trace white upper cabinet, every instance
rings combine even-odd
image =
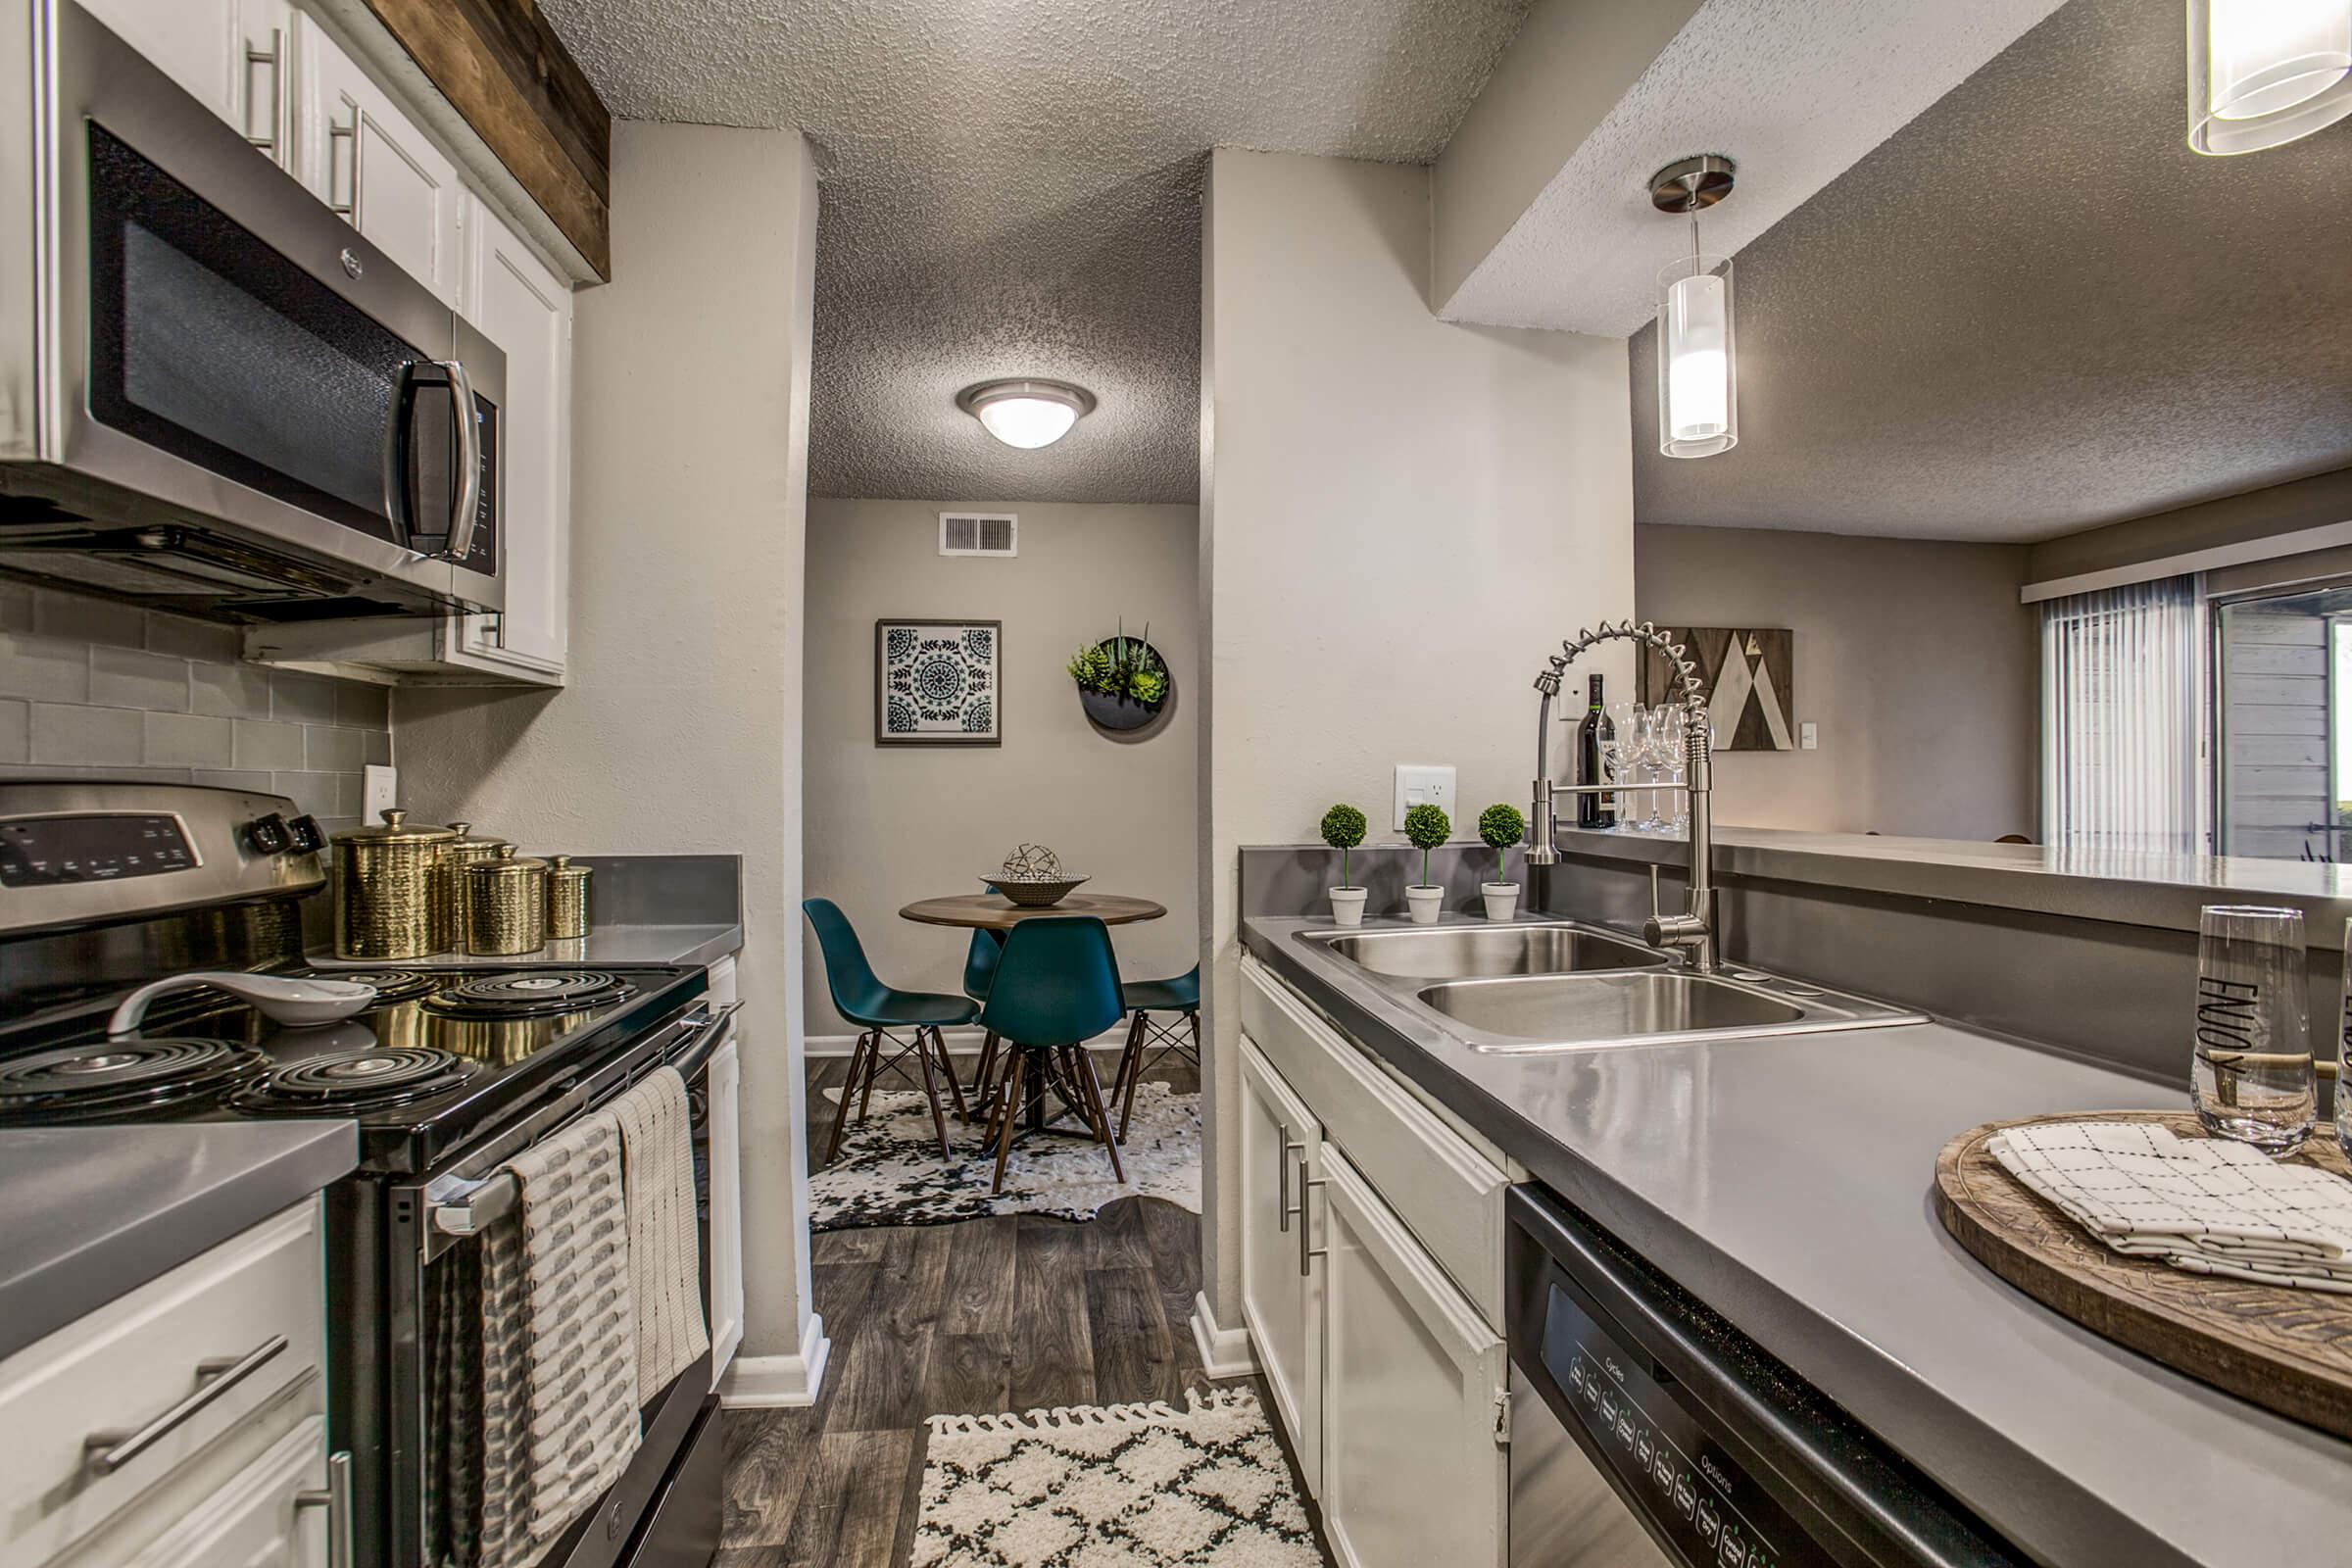
[[[564,669],[568,622],[568,515],[571,291],[487,205],[468,194],[465,207],[466,263],[459,310],[508,356],[501,438],[503,484],[501,519],[505,607],[502,614],[464,616],[459,638],[459,652],[491,667],[508,666],[520,677],[560,677]]]
[[[294,111],[288,41],[293,12],[286,0],[83,0],[84,8],[285,168],[290,166]]]
[[[405,270],[454,307],[461,291],[464,190],[455,166],[313,19],[301,16],[294,24],[296,79],[300,87],[300,176],[311,190]]]

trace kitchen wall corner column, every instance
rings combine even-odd
[[[1216,1326],[1241,1324],[1237,858],[1241,844],[1301,840],[1334,800],[1353,801],[1385,823],[1394,762],[1437,761],[1457,767],[1464,824],[1486,804],[1524,800],[1536,700],[1523,667],[1580,626],[1633,612],[1631,406],[1625,342],[1558,331],[1459,325],[1437,318],[1430,306],[1430,171],[1419,168],[1222,150],[1212,155],[1203,225],[1200,901],[1209,1051],[1203,1206],[1204,1296]],[[1632,662],[1613,648],[1595,666],[1624,692]]]
[[[805,531],[809,347],[818,187],[809,146],[795,132],[626,122],[613,129],[612,283],[578,295],[574,328],[573,565],[568,681],[563,691],[400,690],[393,714],[406,798],[424,815],[494,823],[516,842],[582,855],[741,853],[744,894],[742,1115],[746,1332],[727,1392],[772,1403],[807,1402],[821,1372],[824,1342],[809,1299],[800,937]]]

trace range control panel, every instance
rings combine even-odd
[[[118,880],[193,869],[201,862],[180,819],[172,814],[124,812],[14,818],[0,823],[0,887],[17,888]]]
[[[1641,1512],[1679,1548],[1678,1562],[1714,1568],[1834,1568],[1827,1554],[1629,1353],[1555,1284],[1550,1288],[1542,1340],[1542,1361],[1567,1398],[1581,1447],[1611,1476],[1620,1496]]]

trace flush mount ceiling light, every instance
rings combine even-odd
[[[986,381],[964,388],[956,397],[957,406],[974,416],[997,440],[1015,448],[1038,449],[1057,441],[1098,405],[1094,394],[1072,383],[1054,379],[1021,378]]]
[[[1690,254],[1661,270],[1657,310],[1658,411],[1660,453],[1674,458],[1700,458],[1730,450],[1738,441],[1736,367],[1733,323],[1732,264],[1729,258],[1705,256],[1699,250],[1697,213],[1730,195],[1736,178],[1732,161],[1711,155],[1686,159],[1657,172],[1649,187],[1654,208],[1672,214],[1689,214],[1690,224]]]
[[[2187,11],[2188,143],[2197,152],[2219,157],[2273,148],[2315,132],[2352,114],[2352,0],[2189,0]]]

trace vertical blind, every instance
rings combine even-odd
[[[2199,579],[2183,576],[2043,602],[2043,832],[2050,845],[2132,851],[2193,851],[2200,848],[2199,682],[2202,614]]]

